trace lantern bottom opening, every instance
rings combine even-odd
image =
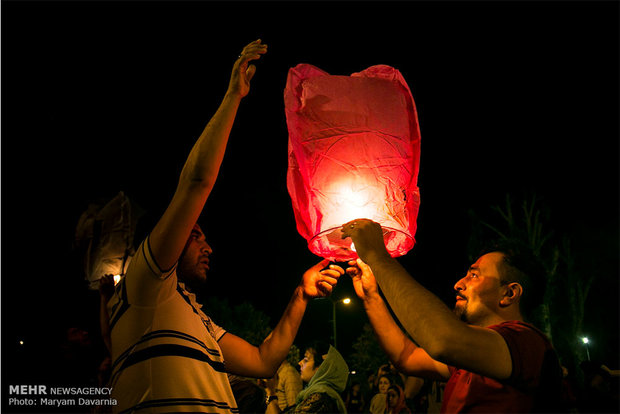
[[[335,262],[344,262],[357,259],[359,257],[356,252],[353,244],[351,238],[342,239],[341,225],[322,231],[308,241],[308,248],[315,254]],[[384,241],[389,254],[393,257],[401,256],[407,253],[415,244],[415,239],[409,234],[401,230],[385,226],[382,226]]]

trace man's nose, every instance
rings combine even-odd
[[[207,253],[209,255],[213,254],[212,253],[212,249],[210,245],[206,242],[205,241],[201,249],[202,254],[203,253]]]
[[[465,290],[465,284],[464,282],[465,276],[458,281],[456,283],[454,286],[454,290],[458,292],[464,290]]]

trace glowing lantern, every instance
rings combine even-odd
[[[382,224],[387,249],[393,257],[403,255],[413,247],[420,199],[417,184],[420,150],[420,135],[415,104],[411,93],[400,71],[388,66],[377,65],[350,76],[331,75],[311,65],[300,64],[289,70],[284,96],[286,117],[289,134],[287,187],[291,198],[299,233],[308,241],[309,249],[315,254],[334,261],[344,261],[358,257],[349,239],[342,240],[340,228],[345,223],[356,218],[368,218]]]

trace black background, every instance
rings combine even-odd
[[[503,204],[506,192],[517,198],[536,193],[552,210],[549,226],[559,232],[582,225],[594,236],[602,229],[618,228],[618,2],[251,2],[2,2],[2,341],[3,367],[49,347],[63,327],[77,323],[96,323],[97,293],[85,289],[71,248],[77,219],[90,201],[100,197],[110,198],[121,190],[155,217],[160,216],[175,190],[176,181],[188,152],[224,95],[232,65],[244,45],[259,37],[269,46],[238,113],[220,175],[200,221],[214,250],[208,292],[236,304],[247,300],[277,322],[304,270],[318,261],[297,232],[286,186],[287,140],[283,95],[288,68],[308,62],[330,73],[347,75],[381,63],[398,68],[409,84],[417,105],[422,137],[420,176],[421,206],[414,250],[400,260],[423,284],[452,306],[452,287],[468,266],[466,246],[471,228],[466,211],[488,212],[491,205]],[[618,285],[593,287],[585,322],[594,339],[591,351],[617,369]],[[356,300],[349,307],[338,307],[339,340],[346,355],[367,317]],[[330,333],[331,305],[326,301],[312,302],[296,343]],[[350,280],[343,279],[334,296],[352,295]],[[617,261],[608,264],[608,271],[618,275]],[[597,334],[607,342],[597,348]]]

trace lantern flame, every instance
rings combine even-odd
[[[325,223],[329,223],[326,227],[338,227],[349,221],[360,218],[377,219],[377,203],[373,200],[382,200],[379,190],[368,185],[360,186],[356,186],[350,182],[340,182],[326,191],[328,195],[328,199],[325,203],[324,216]]]

